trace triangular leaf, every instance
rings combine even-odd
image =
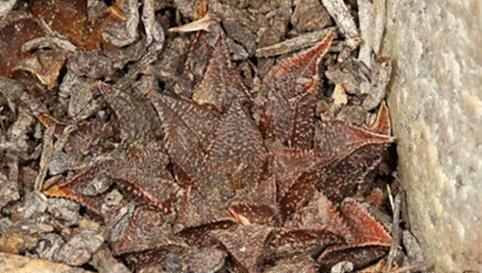
[[[182,99],[178,99],[167,95],[159,94],[151,97],[152,102],[159,115],[164,135],[164,140],[167,152],[174,163],[183,170],[185,174],[199,186],[203,179],[205,174],[203,173],[202,166],[209,140],[219,122],[218,114],[210,109]]]
[[[319,44],[308,50],[292,57],[286,59],[271,69],[264,78],[263,82],[266,95],[266,100],[263,107],[262,124],[268,137],[273,137],[288,147],[311,148],[313,139],[313,124],[315,100],[316,94],[319,84],[318,68],[320,61],[331,45],[332,35],[328,34]]]
[[[164,219],[164,217],[159,212],[140,207],[136,209],[130,221],[128,226],[119,239],[113,244],[112,248],[115,255],[120,255],[128,253],[141,252],[150,249],[164,247],[181,243],[175,240],[169,228],[170,223]]]
[[[273,158],[273,171],[276,177],[278,189],[278,197],[283,197],[289,190],[300,175],[311,169],[316,163],[315,153],[311,150],[309,150],[290,148],[276,148],[271,151]]]
[[[221,124],[216,131],[215,138],[209,148],[207,156],[205,160],[207,168],[213,173],[221,173],[229,177],[230,183],[230,188],[235,190],[248,189],[254,189],[261,178],[265,162],[267,158],[267,152],[261,134],[251,118],[239,101],[234,101],[224,116]],[[218,181],[214,177],[210,177],[209,182],[219,186],[222,181]]]
[[[368,129],[373,132],[378,134],[385,135],[390,135],[391,133],[391,124],[389,110],[385,101],[384,100],[381,104],[377,114],[376,120],[375,121]]]
[[[227,46],[221,37],[216,44],[209,63],[201,83],[196,88],[193,95],[193,100],[200,104],[207,104],[212,105],[220,111],[223,111],[227,109],[234,99],[245,100],[251,97],[244,86],[238,73],[232,66],[229,59],[229,55]]]
[[[115,113],[119,122],[122,138],[129,146],[135,150],[144,150],[145,146],[159,138],[160,131],[155,111],[149,102],[136,97],[127,90],[120,90],[119,88],[103,83],[99,83],[98,86],[99,91]]]
[[[287,92],[289,93],[294,91],[291,89],[283,91],[282,90],[288,87],[294,87],[297,80],[301,78],[308,79],[312,79],[313,77],[317,77],[318,70],[318,66],[323,56],[327,53],[333,39],[333,36],[330,32],[323,40],[313,47],[294,56],[286,59],[282,61],[270,70],[263,79],[263,83],[268,86],[272,87],[283,92]]]
[[[240,266],[249,273],[255,273],[259,272],[259,268],[262,258],[263,251],[266,242],[273,228],[257,225],[238,225],[235,229],[231,229],[213,232],[213,236],[221,243]]]

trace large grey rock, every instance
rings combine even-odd
[[[482,273],[482,89],[482,25],[481,20],[482,0],[450,1],[388,0],[386,34],[382,54],[394,57],[395,63],[394,77],[390,89],[389,103],[394,121],[394,131],[399,140],[398,148],[400,164],[400,174],[403,186],[407,190],[410,221],[429,261],[434,263],[436,272],[463,272],[467,269]]]

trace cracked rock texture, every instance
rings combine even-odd
[[[0,273],[90,273],[84,270],[70,267],[66,265],[51,262],[44,260],[27,258],[27,257],[4,253],[0,253]]]
[[[435,265],[434,272],[462,272],[467,271],[482,272],[482,82],[481,77],[482,54],[482,29],[481,18],[482,2],[478,0],[454,1],[447,0],[433,1],[403,0],[399,1],[387,1],[387,21],[383,55],[391,56],[395,59],[394,77],[391,84],[389,102],[392,112],[395,134],[399,139],[398,147],[402,185],[407,191],[410,222],[424,249],[428,260]]]

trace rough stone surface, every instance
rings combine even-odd
[[[395,134],[399,139],[398,147],[402,185],[407,190],[410,221],[427,257],[435,266],[435,272],[463,272],[467,269],[482,273],[482,135],[481,131],[482,115],[481,64],[482,26],[480,22],[482,6],[481,0],[453,1],[446,0],[432,1],[405,0],[401,1],[387,1],[387,23],[383,54],[395,58],[394,77],[391,84],[389,102],[393,117]]]
[[[20,197],[17,187],[17,185],[11,181],[9,181],[1,172],[0,174],[0,209],[6,205],[10,202],[16,200],[18,200]]]
[[[4,253],[0,253],[0,273],[90,273],[84,270],[70,267],[66,265],[51,262],[44,260],[37,259],[33,259],[21,256]]]

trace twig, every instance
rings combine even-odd
[[[162,26],[156,21],[155,14],[155,9],[154,5],[155,5],[153,0],[144,0],[143,3],[142,16],[141,18],[144,25],[145,30],[146,34],[146,42],[149,46],[154,42],[155,49],[160,49],[163,47],[165,38],[164,32]]]
[[[386,0],[376,0],[373,2],[374,6],[374,10],[375,14],[374,23],[373,42],[373,51],[377,56],[379,55],[383,37],[384,33],[385,23],[386,19]]]
[[[361,38],[363,42],[361,43],[359,52],[358,59],[363,63],[370,69],[372,65],[372,54],[374,23],[374,10],[373,3],[369,0],[358,0],[358,13]]]
[[[407,199],[406,191],[402,190],[401,191],[401,218],[403,221],[407,230],[411,230],[411,224],[409,214],[408,212]]]
[[[271,45],[266,47],[260,48],[256,50],[256,57],[269,57],[274,56],[281,55],[302,49],[308,47],[312,46],[324,38],[327,34],[331,32],[335,33],[336,29],[335,27],[330,27],[321,30],[305,34],[300,35],[294,38],[286,40],[282,42]]]
[[[324,6],[330,15],[334,20],[342,33],[347,37],[347,44],[350,48],[354,49],[359,45],[360,41],[360,36],[354,20],[349,11],[343,0],[321,0]]]
[[[387,190],[389,201],[391,207],[392,213],[394,210],[394,203],[393,196],[391,190],[391,188],[389,184],[386,185],[387,189]]]
[[[385,272],[388,273],[392,270],[392,265],[396,255],[397,255],[399,243],[400,243],[400,208],[401,200],[400,193],[399,193],[395,196],[394,201],[394,209],[393,213],[392,230],[392,241],[389,253],[387,260],[387,266]]]
[[[207,13],[203,18],[200,19],[187,24],[175,27],[170,28],[169,27],[168,32],[175,32],[182,33],[195,32],[203,30],[207,32],[210,32],[210,26],[213,24],[217,23],[217,21],[209,16]]]
[[[57,48],[62,49],[69,52],[75,52],[77,49],[77,47],[69,41],[65,39],[56,37],[54,36],[50,37],[46,36],[48,37],[41,37],[33,39],[25,43],[21,48],[22,53],[35,50],[41,48]]]
[[[54,185],[58,183],[62,180],[62,176],[60,175],[56,175],[54,176],[53,176],[44,181],[43,182],[42,189],[48,189]]]
[[[48,167],[52,158],[54,150],[53,136],[55,129],[55,125],[46,129],[44,133],[43,142],[43,149],[39,165],[39,171],[37,176],[35,180],[34,186],[35,190],[41,192],[43,189],[43,184],[46,174],[47,176]]]

